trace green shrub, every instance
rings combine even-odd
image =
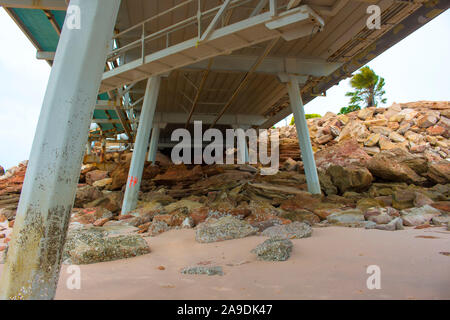
[[[306,114],[305,117],[306,119],[321,118],[321,115],[319,114]],[[292,117],[290,125],[294,125],[295,124],[295,120],[294,117]]]
[[[361,107],[357,105],[352,105],[350,106],[341,108],[340,112],[337,114],[346,114],[351,112],[356,111],[361,109]]]

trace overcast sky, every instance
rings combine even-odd
[[[3,45],[0,54],[0,165],[7,169],[28,158],[30,152],[36,126],[51,67],[46,62],[35,59],[36,50],[7,14],[0,7],[0,41]],[[388,101],[387,105],[397,102],[405,102],[421,100],[450,100],[450,11],[447,11],[372,61],[369,65],[373,69],[386,80],[386,87]],[[348,99],[345,94],[350,88],[346,79],[340,85],[328,90],[327,97],[320,97],[306,105],[306,112],[324,114],[328,111],[339,112],[340,108],[348,104]]]

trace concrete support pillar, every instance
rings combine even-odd
[[[106,159],[106,141],[104,137],[101,142],[101,151],[100,162],[103,163]]]
[[[152,162],[153,166],[155,164],[156,154],[158,149],[158,145],[160,133],[160,129],[159,125],[155,125],[152,130],[152,133],[149,148],[148,156],[147,161]]]
[[[146,153],[156,107],[161,80],[161,76],[154,76],[147,81],[147,85],[139,122],[132,159],[129,171],[128,179],[121,213],[124,215],[135,209],[137,205],[138,197],[145,160]]]
[[[90,143],[89,141],[86,145],[86,155],[91,155],[92,153],[91,141]]]
[[[236,134],[237,140],[237,147],[238,151],[237,156],[237,160],[238,164],[244,164],[249,162],[249,155],[248,144],[246,140],[245,129],[246,131],[249,127],[250,126],[246,126],[232,125],[233,129],[237,130]],[[241,129],[239,130],[236,129]]]
[[[245,163],[249,163],[249,151],[248,144],[245,138],[244,139],[244,157]]]
[[[14,229],[0,283],[0,299],[50,299],[54,298],[59,276],[63,249],[76,190],[90,125],[105,64],[108,45],[111,38],[121,0],[72,0],[70,4],[80,7],[81,30],[65,23],[60,38],[43,103],[17,212]]]
[[[292,112],[294,116],[297,133],[301,151],[304,168],[308,186],[308,191],[313,194],[321,194],[320,182],[318,176],[308,128],[303,105],[299,88],[299,83],[297,77],[293,76],[290,76],[287,84]]]

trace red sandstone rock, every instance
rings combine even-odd
[[[102,226],[111,219],[107,218],[102,218],[97,220],[92,224],[95,226],[101,227]]]
[[[430,179],[437,183],[444,184],[446,184],[450,182],[450,163],[447,161],[440,161],[442,162],[434,163],[430,164],[428,173],[427,174]]]
[[[207,207],[200,207],[202,208],[198,208],[191,211],[190,216],[193,220],[195,225],[197,225],[200,223],[204,222],[208,216],[209,212],[210,209]]]
[[[107,171],[99,170],[96,170],[86,173],[86,183],[90,185],[93,185],[94,182],[108,178],[109,175]]]
[[[427,134],[434,136],[438,136],[439,135],[444,136],[446,133],[447,129],[438,125],[437,125],[427,128]]]
[[[172,223],[172,215],[168,214],[161,214],[163,215],[158,215],[154,216],[153,221],[157,221],[164,222],[168,225],[170,226]]]
[[[398,162],[389,154],[381,152],[381,153],[376,155],[371,159],[367,163],[367,167],[374,176],[387,181],[412,183],[421,185],[427,180],[420,176],[416,172],[406,165]]]
[[[358,143],[356,140],[351,139],[343,141],[338,144],[323,150],[317,152],[315,156],[317,167],[326,169],[328,167],[333,164],[345,167],[350,165],[354,165],[365,166],[366,162],[371,158]]]
[[[433,207],[439,210],[444,213],[450,213],[450,201],[439,201],[441,202],[436,202],[430,205]]]
[[[163,174],[159,174],[153,179],[156,183],[163,184],[169,184],[167,185],[176,184],[191,183],[195,181],[200,180],[203,176],[203,172],[201,166],[195,166],[192,170],[188,170],[184,165],[178,165],[170,168]]]

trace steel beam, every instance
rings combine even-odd
[[[250,17],[253,17],[261,13],[261,12],[267,4],[268,2],[268,0],[260,0],[256,7],[255,8],[250,15]]]
[[[0,6],[6,7],[17,8],[37,9],[56,10],[66,10],[68,1],[64,0],[42,0],[38,1],[34,0],[0,0]]]
[[[128,119],[126,113],[124,113],[122,105],[122,99],[118,96],[117,98],[116,96],[117,105],[113,108],[116,113],[118,118],[119,118],[121,126],[122,126],[129,139],[129,140],[133,141],[135,139],[134,138],[131,127],[129,125]],[[120,96],[122,96],[121,91],[123,90],[119,89],[118,91],[119,91]]]
[[[97,104],[95,107],[95,110],[115,110],[117,108],[121,109],[122,108],[122,110],[127,110],[123,108],[121,106],[111,105],[101,105]]]
[[[263,124],[268,119],[263,116],[259,115],[239,114],[225,114],[215,123],[218,125],[253,125],[258,126]],[[186,113],[163,113],[157,112],[154,119],[155,122],[166,123],[183,124],[186,120]],[[210,124],[214,123],[216,116],[215,114],[201,114],[197,113],[192,116],[192,121],[201,121],[205,124]]]
[[[208,67],[203,73],[202,78],[200,84],[196,89],[196,94],[194,99],[192,102],[192,106],[187,119],[186,122],[185,127],[187,128],[190,123],[193,113],[194,115],[195,109],[199,103],[198,101],[203,91],[203,89],[207,79],[210,72],[210,68],[213,62],[213,59],[210,59],[208,63]]]
[[[294,116],[301,153],[308,186],[308,191],[313,194],[321,194],[320,184],[310,139],[309,131],[305,117],[305,113],[299,87],[299,82],[297,77],[291,76],[287,84],[292,112]]]
[[[339,62],[327,62],[327,60],[307,58],[293,58],[273,57],[267,56],[258,66],[253,73],[257,73],[277,75],[280,73],[284,73],[308,75],[319,77],[328,76],[343,64]],[[215,57],[213,62],[210,67],[210,70],[216,72],[247,72],[258,58],[258,56],[229,55]],[[208,61],[203,61],[187,66],[181,68],[181,70],[192,71],[200,71],[208,68]]]
[[[43,11],[45,15],[46,15],[48,19],[58,36],[60,36],[61,32],[60,26],[58,24],[53,14],[50,10],[46,9],[44,10]]]
[[[92,123],[103,124],[119,124],[121,123],[119,119],[92,119]]]
[[[142,108],[140,118],[132,159],[129,171],[128,180],[124,197],[122,209],[121,213],[123,216],[136,208],[141,181],[145,160],[146,153],[156,107],[161,81],[161,76],[153,76],[147,82],[146,91]]]
[[[14,229],[0,283],[0,299],[50,299],[54,298],[59,276],[63,249],[86,144],[91,120],[107,53],[107,46],[112,34],[121,0],[72,0],[71,3],[80,7],[83,30],[70,29],[64,25],[43,103],[17,212]]]
[[[204,41],[209,38],[210,34],[214,31],[220,19],[224,13],[228,8],[231,2],[231,0],[225,0],[218,12],[209,25],[199,40],[202,41]]]
[[[163,74],[191,64],[194,60],[201,61],[229,53],[256,44],[283,37],[285,32],[290,41],[295,36],[291,31],[306,25],[316,25],[315,31],[319,30],[324,24],[323,19],[306,5],[305,5],[277,14],[275,19],[273,12],[266,12],[221,28],[214,30],[206,41],[199,43],[197,37],[181,42],[127,63],[112,70],[105,72],[102,78],[100,93],[120,87],[126,84],[144,79],[150,75],[154,76]],[[226,43],[226,48],[213,50],[214,42],[221,42]],[[133,46],[128,45],[110,53],[114,55],[120,52],[124,52]],[[235,37],[240,37],[242,41],[234,41]],[[303,36],[310,36],[311,32],[303,34]],[[245,38],[239,35],[243,33],[247,34]],[[276,1],[271,1],[271,9]],[[150,39],[152,34],[145,38]],[[132,45],[139,46],[138,42]],[[170,63],[164,62],[170,59]],[[141,70],[136,73],[136,69]]]
[[[53,61],[55,56],[55,52],[49,51],[37,51],[36,54],[36,59],[41,60]]]
[[[286,73],[308,75],[316,77],[325,77],[331,74],[344,64],[341,62],[330,62],[322,59],[312,58],[300,58],[278,57],[273,57],[267,56],[254,71],[253,73],[278,75],[280,73]],[[240,55],[226,55],[216,57],[211,61],[212,59],[199,62],[179,68],[180,70],[191,71],[203,71],[208,70],[216,72],[247,72],[258,58],[258,56]],[[37,52],[37,58],[40,59],[52,60],[52,52]],[[191,79],[185,79],[189,82]]]
[[[298,6],[301,2],[303,0],[290,0],[287,6],[288,11],[289,10],[293,8]]]
[[[246,73],[240,82],[238,86],[229,99],[225,105],[221,110],[214,121],[211,125],[211,129],[217,123],[227,110],[230,107],[241,92],[246,86],[251,76],[254,72],[267,56],[280,38],[276,38],[267,43],[264,51],[257,59],[252,65],[250,69]]]

